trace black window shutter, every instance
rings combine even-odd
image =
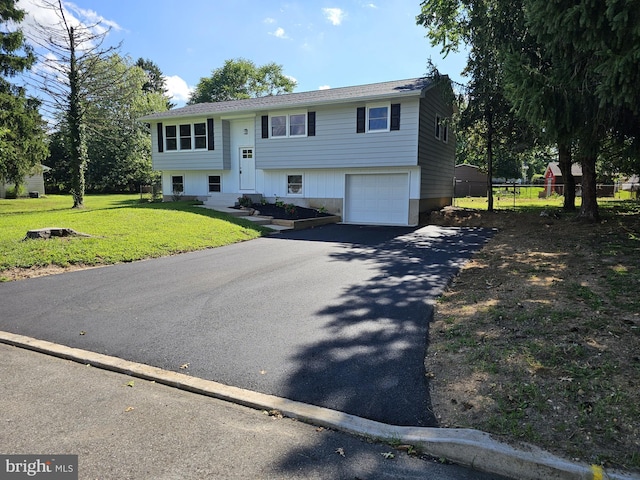
[[[163,135],[163,125],[160,121],[157,125],[157,130],[158,152],[162,153],[163,151],[164,142]]]
[[[208,119],[207,120],[207,149],[210,150],[214,150],[215,148],[214,137],[214,119],[210,118]]]
[[[365,107],[358,107],[357,110],[357,116],[356,133],[364,133],[365,131],[366,119],[366,111]]]
[[[400,104],[391,104],[391,117],[390,130],[400,130]]]
[[[315,136],[316,134],[316,112],[308,112],[308,117],[307,121],[308,125],[308,136]]]
[[[269,118],[267,115],[263,115],[261,118],[262,136],[263,140],[265,138],[269,138]]]

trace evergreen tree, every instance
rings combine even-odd
[[[10,31],[9,25],[19,24],[24,18],[24,11],[17,8],[15,0],[0,0],[0,181],[14,183],[17,191],[27,174],[31,173],[34,167],[45,158],[47,150],[45,141],[44,126],[38,110],[39,103],[34,99],[27,98],[23,89],[10,83],[8,79],[28,69],[33,65],[35,58],[30,47],[26,45],[21,30]]]

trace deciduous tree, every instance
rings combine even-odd
[[[87,127],[86,108],[90,101],[89,96],[91,92],[88,87],[90,83],[108,85],[117,84],[120,80],[113,72],[106,72],[106,77],[98,78],[97,65],[119,47],[102,47],[110,28],[98,23],[87,25],[70,20],[62,0],[52,1],[42,1],[60,21],[56,27],[39,26],[36,43],[48,53],[41,57],[41,67],[34,79],[44,94],[45,102],[50,114],[67,127],[63,131],[68,134],[68,142],[70,166],[70,188],[73,199],[73,208],[80,208],[84,207],[85,175],[88,160],[87,147]],[[104,71],[99,72],[104,75]]]
[[[251,61],[242,58],[226,60],[224,66],[213,70],[211,77],[201,78],[190,98],[188,103],[193,104],[209,102],[216,102],[288,93],[292,92],[296,85],[296,81],[285,75],[282,70],[282,66],[274,63],[269,63],[262,66],[257,66]]]

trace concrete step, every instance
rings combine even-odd
[[[270,225],[272,222],[272,217],[267,217],[255,216],[251,215],[251,216],[242,217],[252,222],[259,225]]]

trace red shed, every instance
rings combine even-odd
[[[549,196],[555,193],[562,195],[564,188],[564,180],[558,162],[550,162],[547,167],[544,177],[545,185],[545,195]],[[574,163],[572,165],[571,172],[574,177],[576,185],[580,185],[582,180],[582,169],[580,164]]]

